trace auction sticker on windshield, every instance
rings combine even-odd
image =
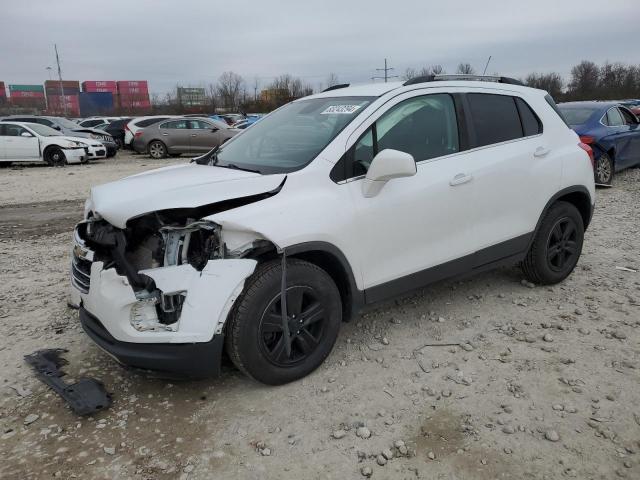
[[[358,105],[333,105],[328,107],[320,114],[351,114],[358,110],[362,106]]]

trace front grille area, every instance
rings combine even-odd
[[[80,223],[76,228],[74,232],[74,244],[71,262],[71,281],[74,287],[84,294],[89,293],[90,283],[91,267],[93,260],[93,251],[87,248],[80,234],[79,229],[87,228],[85,223]]]
[[[72,282],[77,289],[84,293],[89,293],[90,283],[91,262],[85,259],[79,257],[74,254],[72,261]]]
[[[105,150],[97,150],[96,153],[96,155],[100,156],[105,155]]]

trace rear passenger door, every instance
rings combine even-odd
[[[623,107],[619,107],[618,110],[624,122],[624,132],[621,133],[625,138],[625,146],[627,150],[624,153],[624,157],[622,167],[628,167],[640,164],[640,127],[637,119],[630,111]]]
[[[481,93],[469,93],[465,95],[467,116],[470,127],[471,154],[474,160],[469,174],[474,178],[474,217],[469,220],[475,224],[479,249],[484,249],[498,244],[502,244],[496,251],[489,251],[492,257],[486,260],[494,260],[498,257],[507,257],[527,248],[530,233],[534,231],[540,214],[546,203],[557,191],[561,176],[561,162],[544,132],[542,123],[525,100],[515,94]],[[482,258],[478,258],[478,264],[482,265]]]
[[[167,147],[169,153],[186,153],[190,151],[190,131],[188,128],[188,120],[175,120],[160,124],[159,129],[161,134],[161,138]]]

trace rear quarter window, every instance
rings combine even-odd
[[[541,121],[528,104],[522,99],[518,97],[515,97],[516,104],[520,117],[524,136],[531,136],[541,134],[543,130]]]
[[[475,133],[475,147],[479,147],[502,142],[523,137],[523,130],[515,100],[513,97],[504,95],[469,93],[467,97]]]

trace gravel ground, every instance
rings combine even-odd
[[[95,347],[78,326],[77,313],[66,306],[70,235],[91,185],[172,162],[122,155],[116,160],[63,168],[27,167],[0,171],[0,440],[0,478],[259,479],[317,478],[466,479],[640,479],[640,201],[640,169],[620,173],[613,189],[599,190],[595,216],[586,237],[582,259],[573,275],[559,286],[540,287],[524,282],[518,268],[506,268],[459,281],[440,283],[372,308],[343,327],[336,347],[324,365],[306,379],[281,387],[267,387],[248,380],[227,364],[220,379],[196,382],[168,382],[127,371]],[[21,358],[39,348],[68,348],[67,382],[85,375],[101,379],[114,397],[111,409],[83,419],[72,414],[61,399],[37,380]]]

